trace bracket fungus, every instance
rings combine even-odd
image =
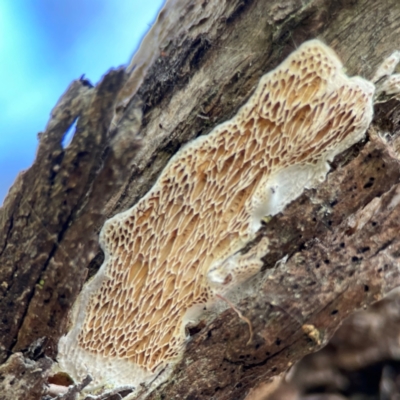
[[[343,72],[341,62],[333,51],[317,39],[303,44],[276,68],[262,77],[254,93],[232,119],[215,127],[210,134],[195,139],[180,149],[167,165],[150,191],[134,206],[108,220],[101,231],[100,242],[105,254],[105,260],[97,274],[83,289],[74,307],[71,318],[71,330],[60,340],[58,360],[61,368],[78,380],[90,373],[98,384],[127,385],[137,386],[153,379],[165,368],[178,360],[186,343],[185,325],[200,316],[204,306],[212,305],[220,294],[225,294],[258,272],[261,266],[260,257],[268,251],[266,243],[245,254],[240,251],[256,236],[263,216],[277,214],[306,188],[315,186],[324,179],[329,169],[328,162],[363,137],[373,116],[372,100],[375,88],[372,83],[359,77],[348,78]]]

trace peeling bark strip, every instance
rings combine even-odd
[[[40,140],[40,145],[34,165],[19,177],[0,211],[0,360],[17,377],[19,373],[10,355],[14,351],[25,351],[33,341],[45,337],[44,353],[54,358],[57,339],[66,331],[65,318],[87,275],[95,272],[103,260],[98,245],[98,232],[106,219],[131,206],[151,187],[159,173],[179,146],[195,136],[208,133],[217,123],[230,118],[249,95],[262,74],[278,65],[293,49],[304,41],[318,36],[339,54],[350,75],[358,74],[369,77],[384,57],[400,46],[399,39],[400,3],[396,0],[381,2],[370,0],[338,1],[334,0],[238,1],[224,2],[213,0],[202,3],[192,1],[171,31],[170,41],[162,44],[162,53],[150,67],[136,95],[119,108],[118,126],[109,127],[131,71],[111,71],[95,89],[76,81],[61,100]],[[277,241],[274,256],[265,261],[268,269],[284,255],[304,252],[312,258],[313,269],[298,261],[299,255],[274,269],[273,280],[266,280],[266,297],[238,305],[244,315],[252,320],[258,342],[250,349],[244,346],[248,336],[247,327],[233,311],[226,311],[207,328],[194,335],[182,362],[168,384],[157,391],[167,399],[176,394],[180,399],[241,399],[259,381],[286,369],[289,364],[327,340],[342,318],[361,305],[370,303],[397,284],[398,261],[395,241],[374,255],[368,252],[357,254],[361,238],[373,235],[379,249],[391,240],[384,231],[367,231],[368,225],[354,231],[357,220],[347,221],[350,215],[361,216],[361,210],[377,197],[379,204],[377,225],[396,221],[396,207],[390,217],[383,215],[383,206],[392,201],[388,190],[400,180],[397,159],[398,137],[392,144],[371,140],[357,157],[365,157],[355,165],[357,150],[335,162],[339,167],[322,187],[305,195],[269,223],[265,232]],[[398,133],[399,109],[395,101],[377,115],[378,133]],[[23,398],[0,378],[0,392],[9,398],[39,399],[44,375],[31,374],[40,391],[26,391]],[[348,254],[341,259],[329,255],[340,246],[340,223],[349,232],[344,241]],[[64,150],[61,145],[62,136],[77,117],[77,130],[71,144]],[[281,280],[290,286],[290,293],[278,286]],[[325,199],[320,207],[308,199]],[[306,317],[315,309],[320,310],[311,319]],[[347,265],[352,256],[361,259]],[[312,286],[315,276],[323,281]],[[284,248],[279,249],[279,240],[285,241]],[[296,272],[296,283],[288,278]],[[304,317],[293,310],[305,310]],[[138,150],[139,127],[142,139]],[[18,364],[27,371],[26,362]],[[391,233],[395,227],[386,225]]]

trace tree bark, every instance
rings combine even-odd
[[[83,79],[73,82],[55,106],[45,131],[40,133],[37,155],[32,167],[19,175],[0,210],[0,364],[0,399],[40,399],[45,393],[45,385],[52,359],[56,358],[58,338],[66,332],[68,313],[85,281],[97,271],[104,258],[98,242],[99,231],[107,219],[133,205],[148,191],[167,162],[182,144],[197,136],[209,133],[216,125],[232,117],[249,96],[262,75],[278,65],[285,57],[305,40],[319,37],[340,55],[349,75],[357,74],[370,78],[379,63],[395,49],[400,49],[400,3],[396,0],[377,1],[373,0],[263,0],[202,1],[181,2],[177,19],[159,18],[162,34],[150,36],[135,68],[111,70],[95,88]],[[396,99],[377,105],[368,138],[335,159],[327,180],[316,189],[309,190],[264,226],[260,235],[267,236],[271,244],[258,280],[257,294],[236,305],[252,324],[255,336],[248,346],[248,327],[230,308],[205,325],[196,329],[170,379],[151,394],[149,399],[244,399],[252,387],[284,371],[303,356],[325,345],[343,319],[355,310],[374,302],[399,285],[400,230],[400,106]],[[75,120],[77,129],[71,144],[63,149],[62,137]],[[287,262],[277,262],[287,255]]]

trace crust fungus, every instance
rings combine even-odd
[[[77,380],[91,373],[96,383],[107,383],[115,386],[129,384],[135,386],[153,379],[167,366],[178,360],[186,341],[185,325],[200,315],[204,306],[213,304],[217,294],[225,294],[256,273],[261,265],[259,252],[243,254],[239,251],[255,237],[263,216],[276,214],[308,187],[313,187],[324,179],[329,168],[327,162],[362,138],[372,119],[373,84],[359,77],[348,78],[343,72],[341,63],[333,51],[316,39],[303,44],[275,69],[262,77],[254,93],[232,119],[215,127],[210,134],[198,138],[183,147],[170,161],[151,190],[133,207],[107,221],[100,234],[100,242],[105,254],[105,260],[97,275],[82,290],[71,317],[72,329],[59,341],[59,366]],[[263,254],[269,251],[264,243]]]

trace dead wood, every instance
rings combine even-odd
[[[37,363],[56,356],[57,341],[65,331],[68,312],[87,277],[93,275],[102,263],[102,254],[98,244],[98,234],[105,220],[135,204],[151,186],[164,166],[181,145],[194,137],[207,133],[217,124],[231,117],[250,94],[261,75],[274,67],[304,40],[317,37],[323,40],[340,55],[349,73],[370,77],[381,60],[399,46],[400,5],[397,1],[351,0],[228,1],[214,1],[189,2],[176,27],[158,50],[159,55],[145,72],[144,79],[135,93],[132,82],[135,72],[122,69],[110,71],[95,88],[83,80],[73,82],[55,107],[45,131],[40,134],[36,160],[30,169],[20,174],[0,211],[0,362],[5,363],[0,372],[19,374],[19,368],[29,368],[29,358],[35,357]],[[244,399],[251,387],[285,370],[304,355],[325,345],[346,315],[379,299],[400,284],[399,265],[400,245],[397,233],[400,225],[400,182],[398,125],[400,108],[396,100],[377,107],[375,121],[369,132],[369,140],[359,144],[335,161],[334,170],[319,188],[307,192],[267,224],[260,233],[271,240],[271,250],[264,260],[263,280],[256,296],[245,300],[237,306],[253,324],[254,340],[247,346],[248,328],[232,310],[227,310],[193,336],[170,381],[159,388],[149,398],[214,399]],[[0,379],[0,398],[39,399],[44,393],[45,373],[27,375],[13,386]],[[62,137],[75,120],[78,125],[72,142],[66,149],[61,146]],[[43,343],[35,356],[28,349],[40,339]],[[22,398],[18,394],[21,387],[43,388],[25,391]],[[275,264],[287,254],[289,261]]]

